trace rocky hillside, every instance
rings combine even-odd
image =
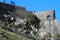
[[[23,19],[18,18],[20,17],[13,17],[10,15],[3,14],[5,15],[1,15],[4,17],[1,17],[0,22],[0,40],[37,40],[38,38],[38,34],[37,34],[40,27],[39,22],[40,24],[40,20],[33,14],[25,15],[27,16]],[[37,37],[37,38],[36,39],[36,37]]]
[[[33,15],[31,11],[29,11],[25,10],[25,8],[12,5],[0,2],[0,40],[38,40],[39,36],[38,38],[38,30],[40,27],[39,22],[40,24],[40,21],[34,14]],[[26,16],[26,14],[27,14],[27,15]]]

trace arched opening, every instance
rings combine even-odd
[[[47,19],[50,20],[51,18],[50,14],[49,16],[48,14]]]

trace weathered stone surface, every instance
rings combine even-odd
[[[51,18],[49,19],[56,19],[54,18],[55,14],[54,16],[55,11],[54,10],[51,10],[42,12],[33,13],[41,20],[48,20],[48,18],[46,17],[50,16]]]
[[[39,29],[39,30],[38,34],[41,34],[39,35],[43,37],[47,35],[49,34],[47,33],[51,33],[52,36],[52,31],[54,33],[58,33],[56,32],[60,33],[60,22],[55,19],[55,11],[54,10],[50,10],[48,11],[40,12],[34,13],[41,21],[41,23],[39,23],[44,25]],[[43,33],[44,33],[44,34],[43,35]]]

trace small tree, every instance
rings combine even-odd
[[[40,21],[37,17],[37,16],[33,14],[30,14],[26,16],[27,20],[29,23],[30,24],[36,26],[34,27],[39,29],[40,25],[39,26]]]

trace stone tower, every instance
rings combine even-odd
[[[53,10],[48,10],[50,11],[40,12],[34,13],[41,21],[40,25],[41,23],[43,25],[39,31],[41,32],[39,32],[40,36],[42,36],[43,37],[47,35],[51,35],[51,37],[48,37],[52,39],[50,40],[54,40],[53,36],[54,36],[55,31],[53,30],[57,27],[55,27],[55,23],[54,20],[56,19],[55,15],[55,11]]]

